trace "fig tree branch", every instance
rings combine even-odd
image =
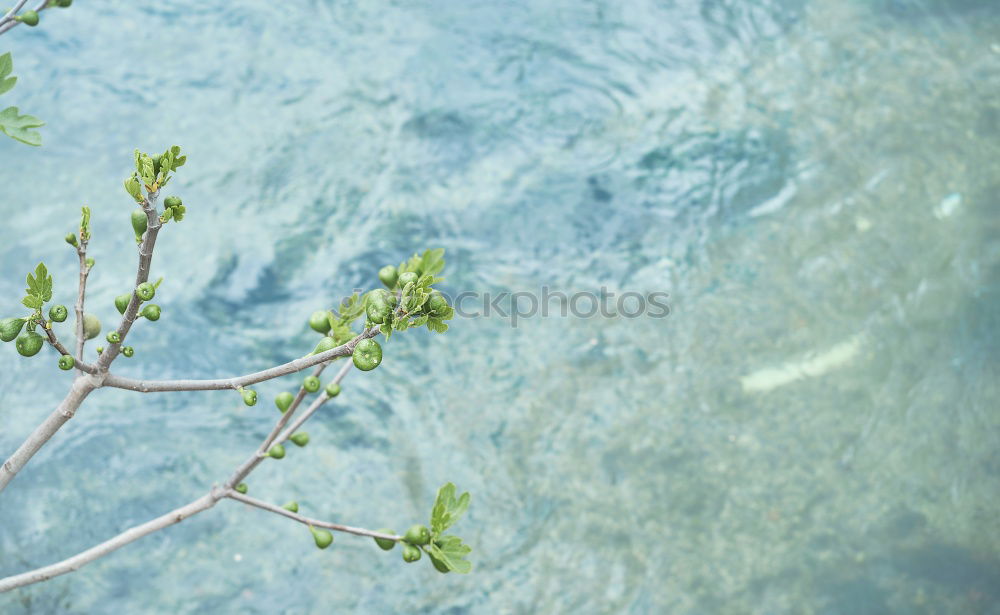
[[[232,490],[228,490],[223,493],[225,497],[292,519],[307,526],[323,528],[362,536],[391,540],[398,542],[404,537],[393,534],[386,534],[366,529],[323,521],[303,516],[280,507]],[[0,585],[0,591],[2,591],[2,585]]]
[[[61,355],[72,355],[58,340],[54,332],[49,327],[42,327],[50,344]],[[75,365],[79,370],[89,374],[95,374],[97,369],[93,366],[82,361],[77,361]]]
[[[156,206],[159,190],[148,194],[147,198],[143,199],[141,206],[147,217],[147,229],[139,246],[139,261],[135,283],[135,287],[148,281],[155,244],[161,224]],[[133,291],[128,305],[117,330],[120,342],[116,343],[110,343],[103,352],[97,362],[97,368],[102,371],[107,369],[117,356],[137,315],[141,301],[137,294]]]
[[[191,391],[236,389],[301,371],[339,357],[349,356],[359,341],[373,337],[380,332],[377,327],[370,327],[350,341],[342,345],[318,354],[304,357],[261,371],[237,377],[208,380],[139,380],[122,377],[109,373],[104,380],[104,386],[126,389],[144,393],[170,391]]]
[[[9,10],[0,20],[0,35],[17,26],[20,22],[15,19],[17,14],[24,6],[28,0],[18,0],[14,7]],[[42,0],[33,10],[36,12],[40,12],[47,8],[48,0]]]
[[[213,488],[211,492],[185,505],[143,524],[135,526],[106,541],[59,562],[28,572],[0,579],[0,593],[28,585],[48,580],[54,577],[74,571],[89,563],[113,552],[130,543],[150,534],[176,524],[194,515],[213,507],[224,495],[222,491]]]
[[[302,426],[323,404],[330,399],[324,391],[314,403],[283,432],[281,436],[277,438],[276,442],[282,444],[288,440],[292,434],[299,430]],[[354,365],[350,362],[346,362],[342,367],[338,373],[331,382],[339,384]]]
[[[82,228],[77,236],[77,250],[79,261],[79,271],[78,294],[75,309],[76,321],[75,325],[76,337],[76,356],[77,368],[83,363],[83,354],[85,342],[84,327],[84,308],[87,279],[91,268],[87,261],[87,247],[90,239]]]

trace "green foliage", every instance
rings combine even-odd
[[[156,193],[169,182],[172,177],[172,173],[185,164],[186,156],[181,156],[181,148],[175,145],[170,147],[162,153],[151,156],[136,149],[134,153],[135,170],[131,176],[124,181],[125,191],[138,203],[142,204],[145,200],[142,194],[143,186],[148,194]],[[179,197],[168,197],[165,202],[165,211],[161,218],[162,223],[172,219],[178,222],[182,220],[185,210]]]
[[[39,263],[35,269],[34,274],[28,273],[26,280],[27,282],[26,295],[22,300],[23,305],[39,313],[44,303],[50,301],[52,297],[53,281],[52,276],[48,274],[47,269],[43,263]]]
[[[17,106],[11,106],[0,111],[0,131],[16,140],[29,145],[41,146],[41,134],[34,129],[44,125],[44,122],[33,116],[20,114]],[[0,56],[0,96],[13,88],[18,78],[10,75],[13,69],[12,55],[8,52]]]

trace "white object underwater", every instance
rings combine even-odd
[[[825,351],[813,356],[808,356],[798,361],[788,362],[778,367],[760,369],[742,378],[741,383],[743,390],[747,392],[766,392],[808,377],[817,377],[844,365],[857,355],[863,344],[863,335],[857,334],[848,339],[833,346]]]

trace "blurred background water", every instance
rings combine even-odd
[[[153,272],[167,277],[157,296],[165,317],[133,330],[136,358],[116,364],[118,373],[154,378],[237,375],[300,356],[316,342],[304,319],[357,287],[371,287],[378,267],[430,246],[447,248],[447,291],[670,292],[669,318],[528,318],[514,328],[502,317],[458,319],[446,336],[412,331],[388,342],[382,368],[347,377],[344,393],[311,424],[312,444],[253,474],[252,494],[279,503],[296,497],[308,514],[359,525],[403,527],[426,518],[437,486],[450,479],[473,493],[473,508],[456,530],[473,546],[474,574],[442,576],[348,535],[320,553],[303,527],[229,501],[67,576],[0,597],[3,613],[1000,613],[1000,369],[1000,5],[990,0],[711,0],[214,3],[184,2],[79,3],[1,37],[0,52],[12,50],[19,85],[1,100],[47,120],[42,149],[0,138],[0,313],[16,313],[25,273],[43,258],[55,275],[57,300],[70,304],[75,294],[75,257],[62,241],[85,203],[95,211],[89,308],[110,324],[114,296],[128,289],[136,266],[123,181],[135,146],[152,152],[180,143],[190,158],[167,191],[183,195],[189,217],[161,234]],[[99,390],[0,498],[0,577],[51,563],[199,496],[247,456],[277,416],[270,400],[298,378],[259,385],[263,401],[251,409],[224,392],[154,396]],[[5,457],[62,397],[71,377],[56,370],[54,353],[24,361],[8,346],[0,354],[0,453]]]

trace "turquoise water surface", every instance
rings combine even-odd
[[[393,337],[379,370],[348,375],[342,395],[309,424],[313,443],[261,468],[250,480],[253,495],[279,504],[296,497],[307,514],[355,525],[397,528],[425,520],[437,487],[450,480],[473,493],[472,508],[455,530],[473,547],[474,574],[444,576],[347,534],[320,552],[303,526],[230,501],[56,580],[0,596],[0,613],[818,613],[1000,613],[1000,4],[986,0],[664,0],[183,2],[78,3],[0,37],[0,53],[11,50],[19,84],[0,101],[45,119],[43,148],[31,148],[0,136],[0,317],[17,313],[25,273],[44,259],[55,276],[56,300],[70,304],[75,294],[75,255],[62,241],[85,203],[95,211],[89,309],[112,323],[114,296],[128,290],[136,268],[128,199],[121,187],[136,147],[153,152],[180,143],[189,159],[167,191],[183,195],[189,216],[161,234],[153,269],[164,318],[133,329],[136,358],[115,363],[117,373],[146,378],[223,377],[255,371],[305,354],[317,340],[304,324],[308,314],[374,282],[377,269],[430,246],[447,249],[447,292],[669,292],[669,317],[575,316],[458,318],[443,337],[420,330]],[[98,390],[0,497],[0,577],[52,563],[194,499],[225,478],[257,445],[277,416],[270,399],[299,381],[293,377],[258,385],[263,402],[247,409],[233,392],[145,395]],[[25,361],[7,344],[0,351],[0,456],[6,457],[63,397],[69,383],[50,350]]]

